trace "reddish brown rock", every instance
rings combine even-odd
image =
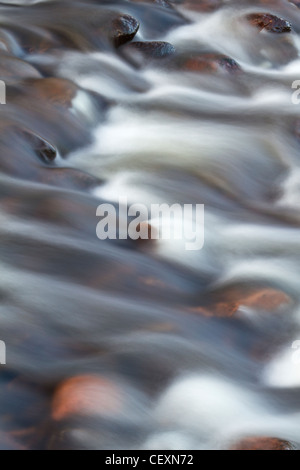
[[[208,295],[201,305],[189,309],[189,312],[204,315],[210,317],[231,317],[243,306],[255,310],[259,310],[267,312],[277,311],[285,306],[287,306],[292,303],[292,299],[285,293],[283,291],[268,287],[256,288],[248,288],[243,286],[241,287],[229,288],[225,291],[212,293]]]
[[[33,94],[37,95],[37,98],[50,102],[52,104],[59,105],[65,107],[71,107],[72,103],[72,100],[76,95],[78,88],[74,83],[69,80],[60,78],[54,78],[50,77],[36,80],[27,80],[26,84],[29,89]]]
[[[284,33],[288,33],[292,31],[292,28],[290,23],[284,19],[278,17],[267,13],[254,13],[246,16],[247,20],[252,26],[257,27],[260,31],[265,30],[270,32],[279,34]]]
[[[210,73],[216,72],[221,69],[228,71],[232,73],[240,72],[241,68],[235,60],[228,57],[224,55],[215,53],[203,53],[195,55],[193,53],[190,57],[186,58],[180,58],[178,61],[179,67],[191,72]]]
[[[188,309],[191,313],[203,315],[207,317],[230,317],[234,315],[237,311],[239,307],[238,303],[225,303],[220,302],[209,306],[204,305]]]
[[[284,451],[291,450],[291,445],[286,441],[281,440],[276,438],[262,437],[248,437],[250,438],[245,438],[233,445],[230,450],[240,451],[244,450],[245,451]]]
[[[108,415],[115,414],[120,409],[121,405],[120,393],[115,384],[108,379],[103,377],[90,375],[83,375],[70,378],[63,382],[58,388],[53,399],[52,410],[52,416],[54,420],[59,421],[70,417],[74,415],[86,415],[90,416],[101,415]]]
[[[243,299],[241,300],[241,304],[249,307],[254,309],[258,309],[268,311],[272,311],[290,303],[291,299],[283,292],[275,289],[269,288],[263,288],[248,295]]]

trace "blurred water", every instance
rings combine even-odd
[[[152,1],[35,1],[0,3],[1,78],[7,84],[7,105],[0,107],[0,240],[1,244],[0,337],[7,345],[7,366],[0,366],[0,448],[184,449],[226,449],[245,437],[258,436],[282,439],[299,449],[300,365],[293,363],[292,343],[300,338],[299,281],[299,198],[300,194],[299,129],[300,107],[292,103],[292,82],[300,78],[299,49],[300,11],[291,1],[191,1],[166,5]],[[187,252],[170,241],[136,242],[129,240],[99,241],[96,236],[96,207],[102,202],[116,202],[124,194],[130,203],[205,204],[205,247],[200,252]],[[176,47],[176,54],[159,60],[127,55],[126,46],[115,48],[110,33],[115,16],[130,14],[140,22],[137,41],[167,41]],[[279,15],[292,23],[292,34],[260,33],[246,22],[245,14],[261,11]],[[35,133],[59,149],[55,162],[42,160],[36,145],[24,132]],[[83,381],[69,384],[68,393],[56,391],[70,377],[83,377]],[[222,66],[224,56],[236,61],[240,67]]]

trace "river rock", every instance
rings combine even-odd
[[[24,61],[16,57],[10,56],[3,52],[0,55],[0,79],[9,82],[18,80],[22,78],[39,78],[42,76],[35,67]]]
[[[102,184],[101,180],[83,171],[76,169],[65,167],[48,167],[43,169],[43,173],[41,173],[40,179],[43,183],[54,186],[60,187],[66,189],[71,189],[78,190],[82,191],[92,189]]]
[[[112,21],[112,31],[111,36],[114,43],[116,47],[120,46],[132,40],[135,36],[139,29],[139,23],[136,19],[129,15],[122,15]]]
[[[252,26],[257,27],[260,31],[265,30],[270,32],[279,34],[284,33],[288,33],[292,31],[291,23],[284,19],[278,17],[274,15],[267,13],[253,13],[248,15],[247,15],[246,19]]]
[[[256,311],[269,312],[274,312],[279,311],[293,303],[292,299],[284,292],[278,289],[266,286],[262,287],[235,286],[219,291],[215,291],[207,294],[200,305],[189,309],[190,312],[210,317],[231,317],[242,307],[246,307]]]
[[[241,451],[284,451],[291,450],[291,444],[286,441],[275,438],[265,437],[249,437],[243,439],[232,446],[230,450]]]
[[[175,54],[176,51],[173,45],[169,43],[160,41],[150,41],[148,42],[133,42],[127,45],[122,48],[121,53],[130,61],[135,65],[144,65],[150,62],[153,63],[153,60],[160,60],[165,59],[170,57]]]
[[[50,77],[51,78],[44,78],[37,80],[28,80],[26,84],[36,96],[39,99],[48,101],[49,103],[59,105],[65,107],[71,107],[73,98],[75,98],[79,88],[71,81],[66,79]]]
[[[114,383],[108,379],[103,377],[90,375],[82,375],[69,378],[60,385],[55,393],[52,405],[52,417],[56,422],[73,416],[71,415],[82,415],[91,416],[100,415],[109,416],[118,413],[121,407],[120,392]]]
[[[40,136],[39,135],[29,131],[24,130],[23,133],[24,137],[30,142],[34,150],[41,160],[46,163],[52,163],[55,159],[57,155],[57,153],[56,148],[45,139]]]
[[[213,73],[223,69],[231,73],[236,73],[241,71],[241,68],[237,62],[233,59],[222,54],[216,53],[203,53],[197,54],[193,53],[188,56],[184,55],[176,59],[180,68],[190,72]]]

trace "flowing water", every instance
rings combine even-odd
[[[229,449],[243,440],[276,438],[283,447],[300,449],[300,359],[296,351],[300,337],[299,281],[300,225],[300,104],[294,104],[292,83],[300,78],[300,10],[294,1],[169,0],[92,0],[28,1],[15,0],[0,4],[0,79],[6,83],[6,105],[0,105],[1,284],[0,289],[0,339],[6,343],[7,365],[0,365],[0,448],[26,449]],[[117,204],[121,195],[131,203],[205,204],[205,245],[201,251],[187,251],[171,240],[99,240],[96,236],[96,207],[103,202]],[[292,23],[291,32],[277,34],[249,23],[247,14],[270,13]],[[155,40],[155,45],[140,45]]]

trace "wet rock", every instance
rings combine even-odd
[[[112,25],[112,32],[111,36],[115,46],[118,47],[132,40],[135,36],[139,29],[139,23],[136,19],[129,15],[123,15],[113,20]]]
[[[217,60],[217,61],[221,68],[223,68],[230,72],[239,72],[241,71],[241,67],[239,65],[234,59],[228,57],[224,57]]]
[[[175,53],[175,49],[173,45],[169,43],[165,42],[157,41],[150,42],[134,42],[127,46],[127,48],[132,50],[136,50],[148,57],[155,58],[162,58],[171,55]]]
[[[189,309],[190,312],[210,317],[231,317],[242,307],[247,307],[254,310],[269,312],[278,311],[284,307],[292,304],[292,299],[283,291],[269,287],[256,287],[238,286],[236,287],[230,287],[221,291],[217,291],[207,294],[201,305]]]
[[[66,79],[58,78],[45,78],[37,80],[29,80],[25,83],[37,97],[39,99],[45,100],[53,104],[60,105],[64,107],[69,107],[72,105],[72,101],[75,97],[77,93],[79,88],[71,81]]]
[[[286,294],[282,291],[270,288],[262,288],[258,290],[248,294],[241,300],[241,304],[250,308],[268,311],[273,311],[278,309],[285,305],[291,304],[291,298]]]
[[[188,57],[182,57],[178,59],[178,64],[180,68],[190,72],[194,72],[211,73],[216,72],[221,69],[225,70],[231,73],[236,73],[241,71],[241,67],[239,65],[235,60],[228,57],[224,55],[215,53],[204,53],[200,54],[193,54]]]
[[[84,375],[73,377],[68,379],[60,385],[55,394],[52,406],[52,416],[55,421],[59,421],[76,415],[82,415],[91,416],[100,415],[109,416],[116,413],[120,408],[120,394],[119,390],[114,383],[107,379],[99,376],[94,376]]]
[[[4,52],[0,54],[0,79],[9,82],[9,81],[18,80],[22,78],[40,78],[41,74],[31,65],[24,61],[18,58],[9,56]]]
[[[264,437],[248,437],[250,438],[245,438],[233,445],[230,450],[241,451],[284,451],[291,450],[292,447],[291,444],[286,441],[281,440],[276,438]]]
[[[126,8],[129,14],[136,18],[142,27],[143,39],[148,41],[157,40],[161,40],[163,35],[175,28],[189,23],[189,21],[178,11],[174,8],[165,8],[153,2],[132,3],[128,2]]]
[[[98,186],[103,183],[101,180],[83,171],[71,168],[50,167],[52,168],[45,168],[41,177],[41,181],[46,184],[69,189],[82,190],[86,190],[94,188]]]
[[[59,42],[55,36],[48,31],[41,29],[42,30],[35,31],[20,24],[16,25],[10,25],[0,32],[0,38],[5,38],[10,50],[16,55],[20,57],[29,54],[43,54],[53,48],[60,46]]]
[[[173,45],[169,43],[165,42],[157,41],[153,41],[149,42],[133,42],[123,47],[121,51],[123,55],[135,65],[144,65],[150,62],[153,63],[153,60],[159,60],[168,58],[175,54],[175,49]]]
[[[57,78],[36,79],[25,80],[13,86],[7,87],[7,102],[17,106],[21,113],[27,116],[24,122],[30,122],[30,129],[34,129],[36,133],[44,137],[49,142],[55,141],[55,145],[59,150],[62,157],[74,149],[83,146],[91,141],[91,135],[93,126],[104,120],[107,107],[107,101],[97,94],[87,92],[79,87],[70,80]]]
[[[189,308],[189,312],[196,314],[202,315],[208,317],[231,317],[236,313],[239,308],[239,304],[236,302],[218,302],[211,305],[202,305],[197,307]]]
[[[270,32],[279,34],[284,33],[288,33],[292,31],[292,27],[290,23],[284,19],[278,17],[274,15],[266,13],[254,13],[246,16],[247,20],[252,26],[257,27],[260,31],[265,30]]]
[[[56,148],[45,139],[40,136],[29,131],[23,131],[23,134],[26,139],[30,142],[34,150],[41,160],[46,163],[52,163],[55,159],[57,155],[57,151]]]

